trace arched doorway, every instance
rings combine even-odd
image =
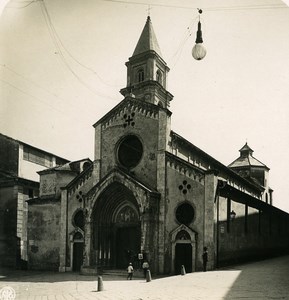
[[[192,272],[192,245],[189,243],[176,243],[175,248],[175,274],[181,274],[181,267],[184,266],[187,273],[188,271],[188,273]]]
[[[121,184],[114,182],[97,198],[93,213],[93,248],[96,254],[95,261],[96,265],[106,268],[125,268],[128,262],[134,260],[140,250],[141,236],[141,230],[139,212],[139,207],[133,194],[128,188]]]
[[[80,271],[83,261],[83,250],[84,242],[82,234],[80,232],[76,232],[74,235],[73,239],[72,254],[72,270],[75,271]]]
[[[116,211],[113,222],[114,222],[115,231],[116,267],[124,269],[123,268],[127,267],[128,263],[137,261],[137,255],[140,250],[140,233],[139,218],[138,213],[135,208],[132,204],[128,202],[124,202]]]
[[[186,226],[182,224],[182,225],[175,229],[171,234],[172,238],[172,261],[171,268],[173,274],[181,274],[181,266],[184,265],[186,272],[190,273],[195,271],[196,253],[196,233],[194,232]]]

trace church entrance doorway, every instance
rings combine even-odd
[[[74,242],[73,245],[73,271],[80,271],[81,265],[82,267],[83,259],[83,242]]]
[[[137,261],[137,254],[139,253],[140,245],[140,228],[137,226],[134,226],[130,227],[121,227],[117,228],[116,235],[116,267],[119,268],[123,269],[127,267],[129,262],[135,263],[133,262]]]
[[[172,247],[171,274],[180,274],[182,265],[184,265],[186,272],[188,273],[196,271],[196,251],[197,247],[196,242],[196,235],[197,233],[193,231],[189,228],[186,225],[182,224],[171,233],[172,239]]]
[[[175,247],[175,273],[177,274],[181,274],[181,268],[183,264],[187,273],[189,273],[192,272],[192,245],[187,243],[177,243]]]
[[[93,247],[96,254],[96,264],[98,267],[107,269],[112,268],[122,269],[126,268],[129,262],[133,263],[135,259],[140,251],[141,241],[141,224],[140,219],[139,206],[132,192],[126,187],[119,183],[112,183],[99,197],[96,202],[94,209],[93,234]]]

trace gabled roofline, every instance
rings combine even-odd
[[[126,105],[127,103],[136,104],[144,107],[145,106],[149,107],[154,110],[156,112],[160,110],[164,110],[171,115],[171,113],[168,109],[160,107],[160,106],[147,102],[145,102],[142,100],[135,98],[131,96],[126,96],[122,101],[115,106],[93,125],[94,128],[98,127],[97,126],[105,121],[111,115],[117,110]]]
[[[35,150],[37,150],[49,155],[50,155],[63,160],[67,162],[68,162],[70,161],[66,159],[50,152],[44,150],[35,146],[33,146],[29,144],[19,140],[13,138],[8,136],[1,133],[0,134],[0,135],[6,138],[16,142],[23,145],[27,146]]]
[[[143,183],[133,175],[126,172],[117,167],[115,167],[107,174],[95,185],[84,195],[86,197],[94,193],[95,190],[104,182],[111,176],[114,174],[112,173],[118,173],[134,183],[144,190],[150,193],[155,195],[160,196],[160,194],[158,191],[151,187]]]
[[[64,187],[60,188],[63,189],[70,189],[79,179],[80,178],[91,171],[92,168],[93,170],[93,162],[89,167],[80,173],[71,181]]]
[[[92,165],[93,162],[88,158],[84,158],[86,159],[82,159],[75,161],[70,161],[62,165],[58,165],[54,167],[48,168],[37,172],[39,175],[53,173],[54,171],[59,172],[77,172],[74,170],[70,169],[63,169],[62,167],[66,165],[69,165],[69,168],[72,165],[79,163],[79,162],[88,160]]]

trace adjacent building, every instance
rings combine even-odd
[[[36,172],[46,168],[50,168],[57,165],[62,165],[69,161],[60,157],[27,144],[4,135],[0,133],[0,264],[9,267],[25,267],[27,260],[27,205],[26,200],[39,196],[39,176]]]

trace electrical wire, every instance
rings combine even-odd
[[[30,1],[12,1],[11,5],[12,4],[17,3],[21,4],[26,2],[27,4],[24,5],[20,7],[12,6],[9,5],[4,8],[22,9],[27,7],[34,3],[39,2],[37,1],[42,1],[40,0],[32,0]]]
[[[182,53],[184,47],[186,43],[191,36],[192,34],[191,32],[192,28],[196,21],[199,17],[198,15],[189,25],[177,49],[173,55],[168,61],[171,63],[168,63],[172,66],[171,67],[172,70],[177,63]],[[175,61],[172,60],[176,59],[175,60]]]
[[[60,96],[56,95],[58,94],[53,93],[37,83],[27,78],[10,67],[5,64],[1,64],[0,62],[0,66],[8,70],[13,73],[22,78],[28,82],[32,83],[32,84],[41,89],[54,96],[55,97],[59,98],[59,99],[64,100],[58,97]]]
[[[10,67],[9,67],[5,64],[0,64],[1,67],[6,69],[10,71],[12,73],[18,76],[28,82],[41,89],[51,95],[64,102],[63,103],[67,102],[66,101],[65,99],[58,96],[57,94],[53,93],[47,89],[35,82],[27,78],[21,74],[17,72]],[[9,82],[2,80],[1,81],[23,93],[27,95],[35,98],[48,105],[48,103],[39,99],[39,98],[30,94],[18,87],[14,85]],[[77,109],[79,109],[77,106],[72,103],[72,104],[69,105],[72,106]],[[91,113],[88,111],[91,117],[94,117],[95,115]],[[63,111],[57,110],[58,112],[62,112]],[[49,105],[50,107],[55,108],[53,107]]]
[[[289,7],[285,5],[275,4],[265,5],[261,4],[259,5],[255,5],[239,6],[209,7],[203,7],[204,10],[208,11],[229,10],[239,10],[260,9],[272,9],[287,8]],[[155,3],[139,2],[132,1],[112,0],[101,0],[101,1],[118,3],[125,4],[129,4],[142,5],[149,6],[147,5],[158,7],[165,7],[172,8],[187,9],[194,10],[198,9],[197,7],[181,6],[177,5],[159,4]]]
[[[60,110],[46,102],[41,99],[40,98],[29,93],[20,88],[9,82],[0,78],[0,81],[19,91],[24,94],[37,100],[37,101],[42,103],[55,110],[56,111],[61,112],[59,113],[65,114],[65,112]]]
[[[59,54],[59,56],[61,60],[66,67],[79,82],[94,94],[98,96],[102,97],[115,101],[116,99],[98,92],[90,87],[87,83],[83,81],[80,77],[71,67],[67,61],[65,57],[61,48],[61,44],[58,38],[58,36],[55,29],[46,6],[44,0],[41,0],[40,3],[42,12],[52,41],[56,49],[56,54]]]

